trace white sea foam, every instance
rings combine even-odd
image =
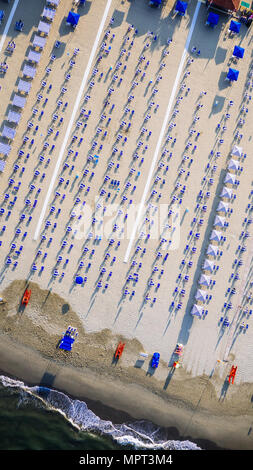
[[[87,407],[87,404],[83,401],[72,399],[65,394],[59,391],[40,386],[28,387],[21,381],[12,379],[5,376],[0,376],[0,383],[11,391],[12,389],[19,392],[19,401],[18,406],[28,406],[31,400],[35,403],[43,403],[46,407],[62,414],[72,425],[80,430],[109,436],[121,446],[131,445],[134,449],[167,450],[201,450],[196,444],[190,441],[166,440],[163,430],[149,422],[141,421],[125,424],[115,425],[110,421],[101,419]]]

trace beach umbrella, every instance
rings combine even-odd
[[[196,293],[195,298],[198,301],[205,302],[205,301],[207,297],[207,292],[204,290],[198,289]]]
[[[160,4],[161,6],[162,0],[150,0],[149,5],[152,6],[158,7]]]
[[[226,220],[226,218],[225,217],[217,216],[216,215],[213,225],[215,226],[224,227]]]
[[[219,15],[212,12],[210,12],[207,19],[206,24],[213,27],[217,25],[219,20]]]
[[[231,150],[231,155],[238,156],[236,157],[241,157],[242,155],[242,147],[240,147],[236,145],[234,145],[232,151]]]
[[[221,198],[224,198],[231,199],[233,195],[232,190],[231,188],[226,188],[228,187],[224,186],[220,195]]]
[[[203,308],[200,306],[196,304],[194,304],[192,308],[191,313],[193,315],[199,316],[200,317],[203,313]]]
[[[245,50],[245,49],[239,46],[235,46],[234,48],[233,55],[234,57],[239,58],[243,58]]]
[[[228,164],[228,169],[230,170],[234,170],[234,171],[238,170],[239,166],[239,162],[233,159],[231,159]]]
[[[214,268],[214,262],[209,260],[210,259],[205,259],[202,269],[207,271],[212,272]]]
[[[66,19],[67,24],[69,24],[73,26],[76,26],[77,25],[79,21],[80,15],[71,11],[70,11],[68,15],[67,20]]]
[[[188,5],[187,2],[184,2],[180,0],[178,0],[176,4],[175,11],[181,14],[182,15],[184,15],[186,11]]]
[[[222,232],[215,230],[213,230],[210,236],[210,240],[219,242],[221,240]]]
[[[200,277],[200,278],[198,282],[200,285],[204,285],[208,287],[210,285],[211,281],[211,280],[210,276],[202,274]]]
[[[226,79],[232,81],[236,81],[238,80],[239,72],[238,70],[231,68],[229,68],[229,71],[228,71]]]
[[[76,276],[76,281],[75,279],[76,284],[82,284],[83,282],[83,277],[81,276]]]
[[[220,202],[216,210],[218,212],[223,212],[227,213],[229,208],[229,203],[223,202],[225,201],[220,201]]]
[[[239,33],[241,25],[241,23],[233,20],[231,20],[230,27],[229,26],[229,31],[236,33]]]
[[[210,244],[209,245],[207,249],[206,254],[210,256],[217,256],[218,252],[218,247],[214,245]]]
[[[230,173],[227,173],[224,180],[224,183],[229,184],[235,184],[236,176]]]

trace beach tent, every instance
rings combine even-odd
[[[231,20],[230,27],[229,26],[229,31],[236,33],[239,33],[241,25],[241,23],[234,20]]]
[[[67,18],[66,23],[71,26],[76,27],[79,21],[80,15],[71,11],[70,11]]]
[[[215,27],[218,23],[219,19],[219,15],[212,12],[210,12],[207,19],[206,24],[207,25],[213,27]]]
[[[224,227],[226,220],[226,218],[225,217],[217,216],[216,215],[213,225],[215,226]]]
[[[196,293],[195,298],[198,301],[205,302],[207,298],[207,292],[204,290],[198,289]]]
[[[209,284],[210,286],[211,280],[210,276],[202,274],[199,279],[198,283],[201,285],[207,286],[208,288]]]
[[[234,48],[233,55],[234,57],[239,58],[243,58],[245,50],[245,49],[239,46],[235,46]]]
[[[203,308],[200,306],[196,304],[194,304],[191,311],[191,315],[195,315],[201,317],[201,316],[203,313]]]
[[[242,147],[240,147],[236,145],[234,145],[232,151],[231,150],[231,155],[239,157],[243,156],[242,155]]]
[[[234,170],[234,171],[238,170],[239,166],[239,162],[237,160],[231,159],[228,164],[228,169],[230,170]]]
[[[235,184],[236,178],[236,176],[230,173],[227,173],[224,179],[224,183],[229,184]]]
[[[76,276],[76,281],[75,279],[76,284],[82,284],[83,282],[83,277],[81,276]]]
[[[232,190],[231,188],[226,188],[228,187],[224,186],[220,195],[221,198],[224,198],[231,199],[233,195]]]
[[[184,16],[187,8],[188,4],[187,2],[184,2],[180,0],[178,0],[176,4],[175,11],[181,15]]]
[[[213,230],[211,234],[209,239],[213,241],[221,242],[219,241],[221,241],[222,233],[222,232],[215,230]]]
[[[234,196],[233,195],[232,189],[225,186],[224,186],[220,195],[221,198],[225,198],[230,199]]]
[[[206,254],[209,256],[217,256],[218,252],[218,247],[214,245],[210,244],[209,245],[207,249]]]
[[[232,81],[236,81],[238,80],[239,72],[238,70],[231,68],[229,68],[229,70],[227,74],[226,80]]]
[[[203,264],[202,269],[207,271],[212,272],[214,268],[214,262],[209,260],[210,259],[205,259],[204,263]]]
[[[222,212],[227,213],[229,208],[229,203],[222,201],[220,201],[218,206],[216,210],[218,212]]]

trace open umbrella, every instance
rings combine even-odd
[[[231,20],[230,27],[229,26],[229,31],[236,33],[239,33],[241,25],[241,23],[233,20]]]
[[[238,70],[231,68],[229,68],[229,71],[228,71],[226,79],[230,81],[236,81],[238,80],[239,72]]]
[[[234,48],[233,55],[234,57],[239,58],[243,58],[245,50],[245,49],[239,46],[235,46]]]
[[[191,311],[191,314],[194,315],[201,317],[201,316],[203,313],[203,308],[200,306],[196,304],[194,304]]]
[[[204,290],[198,289],[196,293],[195,298],[198,301],[205,302],[205,301],[207,297],[207,292]]]
[[[201,285],[207,286],[207,288],[210,284],[211,280],[210,276],[203,274],[202,274],[199,279],[198,283]]]
[[[76,284],[82,284],[83,282],[83,277],[81,276],[76,276],[76,281],[75,279]]]

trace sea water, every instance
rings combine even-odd
[[[163,438],[161,429],[148,422],[140,421],[124,424],[115,424],[110,421],[101,419],[89,409],[84,401],[73,399],[63,393],[53,389],[39,386],[28,387],[23,382],[1,375],[0,380],[0,450],[20,450],[24,449],[35,450],[111,450],[125,449],[168,450],[192,450],[201,449],[191,441],[183,441],[167,440]]]

